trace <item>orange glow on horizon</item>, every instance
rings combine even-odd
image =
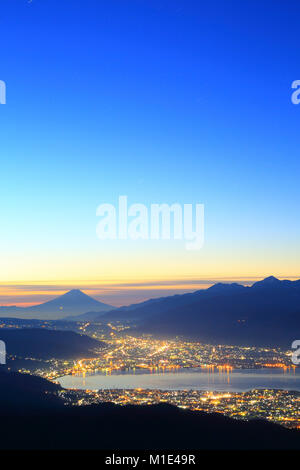
[[[28,307],[49,301],[63,294],[72,289],[81,289],[83,292],[92,297],[115,306],[128,305],[131,303],[140,302],[152,298],[185,293],[208,288],[212,285],[218,282],[238,282],[245,285],[255,282],[263,277],[247,278],[233,278],[229,277],[204,279],[200,277],[196,280],[194,276],[184,276],[180,279],[173,278],[165,279],[150,278],[141,280],[133,279],[94,280],[84,281],[75,280],[63,281],[53,281],[49,280],[37,281],[0,282],[0,306],[11,306]],[[295,279],[299,277],[287,277],[290,279]]]

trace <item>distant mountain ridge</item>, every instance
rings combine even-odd
[[[120,320],[131,320],[138,325],[137,331],[159,335],[181,335],[209,342],[216,342],[226,344],[266,345],[281,346],[289,348],[294,340],[300,338],[300,281],[280,280],[271,275],[264,280],[256,282],[250,287],[234,283],[230,284],[218,283],[205,290],[199,290],[193,293],[167,297],[117,309],[103,315],[103,321]]]
[[[169,296],[150,299],[136,304],[132,304],[128,306],[124,306],[116,308],[112,311],[106,312],[100,317],[94,319],[100,321],[123,320],[140,320],[166,310],[175,306],[179,306],[188,304],[203,296],[213,296],[220,294],[228,295],[235,291],[240,291],[246,288],[242,285],[237,283],[217,283],[206,289],[201,289],[196,291],[183,294],[176,294]]]
[[[48,320],[52,320],[65,319],[66,317],[80,315],[92,310],[100,313],[114,309],[111,305],[98,301],[77,289],[74,289],[54,299],[41,304],[28,307],[0,307],[0,317],[9,317]]]
[[[137,332],[168,336],[180,335],[195,338],[202,341],[229,344],[280,346],[290,348],[292,342],[300,337],[300,281],[280,280],[270,275],[266,279],[256,282],[250,287],[235,283],[218,283],[207,289],[202,289],[192,293],[152,299],[136,304],[112,309],[112,307],[97,301],[77,290],[71,291],[58,298],[40,305],[25,309],[19,309],[14,316],[14,308],[5,309],[0,307],[0,316],[24,318],[55,319],[102,322],[106,323],[117,320],[134,323],[137,327]]]

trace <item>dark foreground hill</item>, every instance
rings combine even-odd
[[[40,377],[34,376],[27,374],[21,374],[17,372],[9,372],[4,369],[4,366],[0,366],[0,420],[2,420],[3,415],[7,413],[16,415],[27,414],[32,410],[36,412],[54,409],[56,410],[63,407],[62,401],[58,398],[57,393],[62,387]]]
[[[71,359],[79,357],[90,357],[94,349],[103,347],[103,343],[96,340],[85,335],[81,335],[71,331],[63,331],[43,329],[33,329],[27,328],[25,329],[0,329],[0,340],[4,341],[6,345],[6,351],[8,355],[14,355],[25,358],[26,357],[41,359],[48,359],[52,358],[63,359]]]
[[[4,372],[0,373],[0,449],[7,449],[300,449],[300,433],[267,422],[254,420],[250,422],[238,421],[215,414],[208,414],[180,409],[173,406],[164,404],[151,406],[119,406],[107,403],[102,405],[85,407],[63,406],[55,394],[59,389],[55,384],[48,385],[47,381],[27,376],[26,380],[19,374],[9,374],[3,379]]]
[[[300,281],[280,281],[272,276],[247,287],[237,284],[217,284],[208,289],[197,291],[193,293],[158,299],[119,309],[104,315],[103,319],[111,319],[132,320],[138,325],[138,331],[160,335],[183,335],[207,342],[229,344],[280,346],[290,349],[292,342],[300,336]]]

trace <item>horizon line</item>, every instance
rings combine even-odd
[[[60,284],[59,281],[46,281],[29,282],[23,284],[14,282],[0,283],[0,307],[19,307],[23,308],[30,307],[41,304],[58,297],[68,292],[73,289],[78,289],[99,301],[104,302],[114,307],[118,307],[142,302],[151,298],[166,297],[172,295],[188,293],[197,290],[206,289],[219,282],[230,283],[239,283],[248,287],[258,280],[264,279],[270,276],[219,276],[217,277],[190,279],[180,279],[153,281],[114,281],[91,281],[87,283],[87,281],[65,281]],[[300,276],[274,276],[281,280],[300,280]]]

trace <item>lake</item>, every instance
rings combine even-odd
[[[300,368],[285,372],[281,369],[262,369],[256,370],[252,369],[234,370],[231,372],[210,372],[197,369],[181,369],[175,372],[158,372],[152,373],[139,370],[134,371],[115,372],[108,375],[104,373],[80,374],[61,377],[58,380],[62,387],[73,389],[87,389],[91,390],[108,389],[133,389],[137,388],[150,389],[175,390],[200,390],[241,392],[257,388],[280,389],[300,391]]]

